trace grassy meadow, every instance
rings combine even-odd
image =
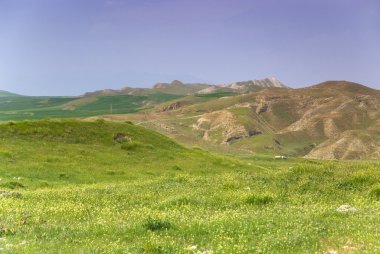
[[[113,123],[101,121],[83,122],[72,120],[46,120],[38,121],[11,122],[0,125],[0,253],[226,253],[335,253],[380,253],[380,183],[380,162],[343,162],[296,159],[276,160],[271,157],[250,156],[230,157],[215,154],[196,148],[186,148],[157,133],[129,123]],[[355,208],[355,212],[338,212],[337,208],[345,203]]]

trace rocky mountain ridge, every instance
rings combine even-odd
[[[178,80],[174,80],[169,83],[157,83],[152,86],[152,88],[139,88],[125,87],[119,90],[108,89],[91,92],[85,94],[81,97],[98,96],[108,96],[124,94],[133,95],[143,95],[155,93],[159,92],[160,93],[181,95],[202,94],[207,94],[211,93],[224,92],[239,93],[239,94],[252,92],[261,90],[267,88],[289,88],[282,83],[282,82],[275,78],[272,77],[259,80],[254,80],[244,81],[222,84],[193,83],[184,83]]]

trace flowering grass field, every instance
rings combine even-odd
[[[128,123],[84,122],[69,120],[47,120],[34,122],[5,123],[0,126],[0,253],[229,253],[380,253],[380,162],[343,162],[296,159],[280,160],[261,156],[229,157],[211,153],[197,148],[186,148],[157,133]],[[343,205],[349,205],[350,210],[338,209]],[[121,139],[114,140],[115,134],[120,134]]]

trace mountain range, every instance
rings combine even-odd
[[[101,90],[84,94],[83,97],[103,95],[148,95],[154,93],[159,93],[181,95],[203,94],[220,92],[243,93],[247,93],[262,90],[260,89],[277,87],[284,88],[288,88],[277,79],[272,77],[259,80],[251,80],[231,83],[221,84],[192,83],[184,83],[178,80],[174,80],[169,83],[157,83],[151,88],[139,88],[125,87],[119,90],[113,90],[109,89],[105,90]]]
[[[128,87],[118,90],[105,90],[90,92],[78,97],[37,97],[19,96],[5,92],[0,92],[0,120],[11,120],[34,119],[50,117],[79,117],[88,119],[101,118],[117,121],[131,120],[135,123],[160,132],[184,144],[201,146],[208,149],[234,153],[281,155],[323,159],[380,159],[380,91],[356,83],[345,81],[330,81],[300,89],[291,89],[275,78],[267,78],[262,80],[254,80],[224,84],[183,83],[177,80],[170,83],[157,83],[151,88],[134,88]]]

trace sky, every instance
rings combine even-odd
[[[0,0],[0,89],[27,95],[79,95],[85,92],[108,88],[117,89],[125,86],[140,87],[149,87],[158,82],[169,82],[176,79],[186,82],[198,82],[221,83],[275,77],[290,87],[303,87],[329,80],[349,80],[380,89],[380,0],[374,0],[32,0]]]

